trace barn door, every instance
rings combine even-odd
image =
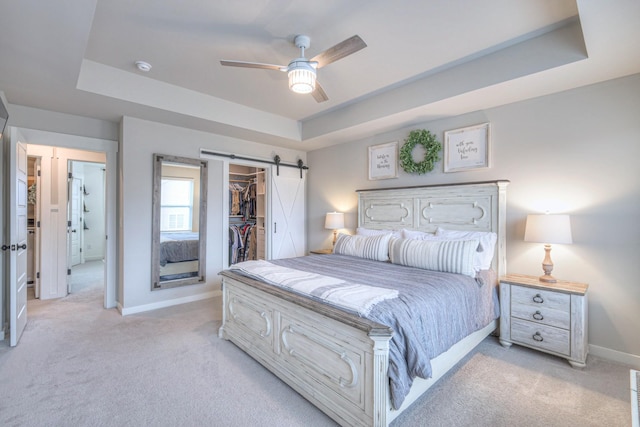
[[[270,259],[275,259],[301,256],[305,255],[306,245],[305,214],[305,184],[306,172],[302,172],[297,168],[280,167],[278,172],[276,165],[271,167],[271,183],[269,195],[270,205],[269,232],[270,240]]]

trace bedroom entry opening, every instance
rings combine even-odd
[[[27,301],[37,299],[46,300],[64,297],[71,293],[95,293],[96,298],[103,298],[105,286],[106,220],[106,166],[104,153],[28,144],[27,149],[28,192],[27,205],[27,285]]]

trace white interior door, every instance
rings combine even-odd
[[[12,138],[8,145],[9,149],[8,161],[10,162],[9,193],[9,204],[10,208],[9,223],[10,247],[9,276],[9,314],[10,346],[16,346],[27,323],[27,199],[28,195],[27,170],[27,156],[26,145],[18,142],[16,138]]]
[[[41,160],[39,157],[36,161],[36,202],[34,214],[35,214],[35,233],[33,253],[34,253],[34,288],[35,298],[40,298],[40,235],[41,237],[40,228],[40,223],[41,219],[40,217],[41,195]]]
[[[70,268],[81,263],[81,241],[82,225],[81,221],[82,209],[82,180],[74,177],[70,180],[69,199],[69,218],[70,223],[69,236],[69,250]]]
[[[276,166],[272,166],[270,191],[268,195],[270,202],[270,212],[268,233],[270,238],[270,259],[275,259],[301,256],[305,255],[306,245],[305,214],[305,190],[306,172],[302,171],[302,177],[299,169],[281,166],[278,175]]]

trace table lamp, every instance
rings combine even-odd
[[[337,230],[343,228],[344,228],[344,213],[335,212],[331,212],[326,214],[325,221],[325,229],[333,229],[333,240],[332,247],[334,247],[336,242],[337,236]]]
[[[553,267],[553,263],[550,256],[551,244],[572,244],[572,238],[569,215],[545,214],[532,214],[527,216],[524,240],[530,242],[544,243],[545,255],[542,265],[545,274],[539,278],[541,282],[554,283],[557,281],[551,274]]]

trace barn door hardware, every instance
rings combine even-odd
[[[274,162],[276,166],[276,171],[278,177],[279,175],[279,171],[280,163],[281,159],[279,155],[276,155],[274,158]]]
[[[245,160],[263,163],[276,165],[276,173],[279,177],[279,170],[280,166],[296,168],[300,169],[301,175],[302,179],[302,170],[309,170],[309,167],[305,165],[301,159],[298,160],[296,164],[282,163],[279,155],[275,155],[273,161],[263,159],[240,156],[233,154],[221,153],[210,151],[205,149],[201,149],[200,153],[203,155],[218,157],[223,157],[233,159]]]

